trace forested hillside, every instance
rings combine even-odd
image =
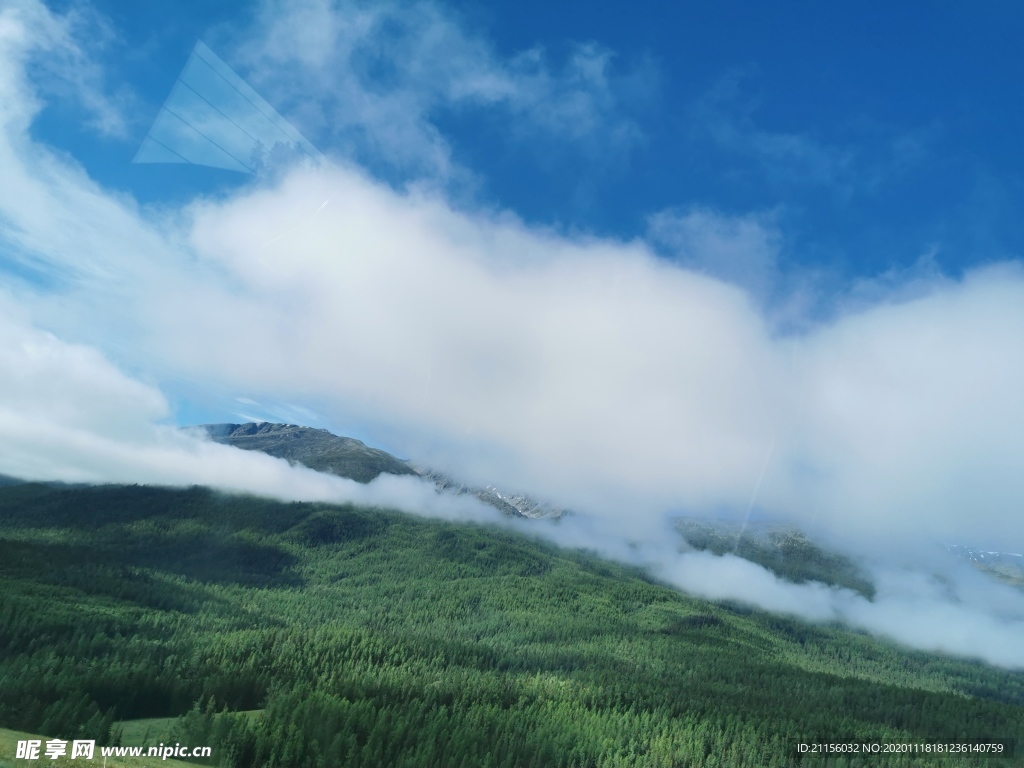
[[[839,627],[816,627],[742,608],[699,601],[654,582],[641,572],[491,528],[447,523],[386,511],[313,504],[287,504],[200,489],[172,490],[147,487],[63,488],[24,484],[0,487],[0,726],[67,738],[117,739],[115,721],[180,715],[168,736],[183,743],[213,745],[215,763],[234,766],[770,766],[794,764],[797,741],[920,741],[1024,737],[1024,674],[903,650]],[[811,760],[809,764],[935,765],[934,757],[861,762]],[[984,759],[944,759],[940,765],[981,765]]]

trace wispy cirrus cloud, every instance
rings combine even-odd
[[[821,136],[810,127],[793,130],[770,129],[764,126],[762,97],[755,95],[749,84],[753,78],[744,70],[733,70],[718,79],[690,109],[694,136],[708,140],[726,155],[744,160],[742,174],[757,174],[772,187],[779,190],[809,188],[824,189],[837,200],[844,201],[857,194],[869,193],[921,163],[927,157],[933,127],[910,131],[899,131],[863,118],[849,122],[838,134],[834,125],[830,137]]]
[[[729,216],[705,207],[693,207],[685,209],[663,210],[648,217],[647,239],[661,247],[666,254],[689,269],[704,273],[742,287],[759,300],[765,300],[772,292],[779,274],[778,260],[782,237],[778,226],[770,213]]]
[[[622,64],[612,52],[593,42],[575,43],[568,54],[556,58],[538,46],[505,56],[452,9],[432,1],[365,3],[354,0],[306,0],[288,4],[269,0],[260,5],[253,24],[236,43],[236,59],[256,86],[307,129],[324,137],[344,155],[405,173],[443,177],[460,173],[449,139],[435,127],[438,117],[480,110],[502,115],[507,136],[543,140],[561,148],[608,155],[628,152],[643,136],[631,109],[656,87],[651,63]]]
[[[106,19],[84,4],[75,5],[63,14],[55,14],[38,3],[13,2],[0,9],[0,38],[11,59],[20,60],[32,77],[36,87],[37,108],[47,96],[60,100],[76,102],[86,114],[85,124],[101,135],[122,139],[128,135],[130,124],[128,107],[134,102],[130,92],[121,87],[111,90],[95,54],[100,49],[115,42],[116,34]],[[19,102],[11,102],[10,106],[24,106]]]

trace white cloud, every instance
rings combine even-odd
[[[877,561],[867,567],[876,590],[871,600],[848,589],[830,587],[819,582],[791,583],[751,562],[732,555],[717,556],[705,551],[680,551],[678,535],[667,525],[640,530],[622,520],[596,520],[576,517],[561,520],[556,526],[521,526],[524,530],[550,539],[564,546],[583,547],[604,557],[646,568],[660,579],[698,597],[743,604],[820,623],[839,622],[886,638],[906,647],[976,659],[1007,668],[1024,670],[1024,592],[993,581],[963,562],[946,558],[928,563],[927,569],[894,567]]]
[[[77,482],[115,482],[186,486],[195,484],[289,500],[344,502],[395,508],[416,513],[471,520],[489,519],[488,509],[471,497],[440,497],[429,484],[414,478],[385,476],[367,485],[319,473],[266,455],[212,443],[203,436],[155,422],[167,415],[167,405],[161,393],[125,376],[96,350],[62,342],[52,335],[23,325],[7,311],[0,313],[0,473],[20,478]]]
[[[1024,496],[1024,479],[1018,458],[1024,454],[1024,404],[1017,394],[1024,383],[1024,359],[1014,352],[1024,341],[1024,269],[1013,263],[974,272],[958,283],[940,282],[930,293],[905,302],[879,305],[820,329],[809,337],[782,344],[791,351],[791,381],[799,388],[794,411],[785,417],[794,428],[784,439],[790,452],[780,474],[790,473],[786,495],[800,494],[805,512],[827,518],[834,529],[852,529],[877,546],[889,546],[884,536],[980,537],[993,544],[1021,540],[1019,500]]]
[[[961,594],[948,594],[949,588],[943,588],[917,571],[877,571],[873,574],[879,590],[872,601],[848,590],[831,588],[819,583],[794,584],[780,579],[756,564],[728,555],[717,557],[705,552],[687,553],[673,559],[656,561],[656,571],[688,592],[711,599],[730,599],[753,605],[770,611],[793,615],[814,621],[841,621],[914,648],[984,660],[991,664],[1024,670],[1024,596],[1012,588],[981,580],[976,573],[952,571],[955,581],[949,586]],[[998,612],[983,603],[999,602]]]
[[[105,83],[102,69],[81,41],[88,40],[91,50],[110,43],[114,35],[108,23],[85,5],[76,5],[63,14],[53,13],[40,3],[29,0],[10,0],[0,11],[0,44],[5,47],[7,60],[17,60],[31,72],[37,85],[55,98],[78,102],[87,115],[86,124],[102,135],[124,137],[128,128],[123,106],[129,98],[124,91],[111,95]],[[21,107],[24,103],[16,100],[7,103],[8,109]],[[28,112],[34,111],[42,102],[36,102]]]
[[[773,289],[778,270],[778,260],[781,235],[770,214],[735,216],[728,216],[706,208],[695,207],[687,210],[665,210],[652,215],[648,221],[648,239],[662,246],[685,267],[716,277],[744,288],[755,298],[766,299]]]
[[[628,491],[613,477],[594,479],[594,466],[618,466],[614,474],[676,503],[699,500],[763,458],[766,417],[754,373],[766,348],[756,316],[738,290],[657,261],[641,245],[581,244],[529,231],[515,221],[470,217],[450,211],[439,198],[414,193],[403,197],[350,172],[294,178],[283,196],[267,190],[225,206],[198,210],[194,237],[199,252],[238,275],[250,296],[226,308],[221,300],[183,316],[173,329],[183,365],[193,370],[230,369],[238,381],[261,382],[278,392],[300,371],[306,391],[333,397],[425,434],[449,433],[448,456],[480,480],[511,457],[519,462],[510,479],[556,491],[569,486],[593,502]],[[260,249],[277,232],[330,195],[332,202],[299,230]],[[208,331],[227,322],[236,328],[217,342]],[[690,432],[708,436],[699,446],[679,439]]]
[[[623,73],[614,63],[612,53],[591,42],[577,44],[559,65],[540,47],[505,56],[448,7],[434,2],[381,2],[369,4],[350,0],[306,0],[285,3],[268,1],[261,4],[253,27],[247,30],[235,57],[257,88],[310,131],[326,137],[346,155],[409,173],[443,177],[462,173],[452,158],[452,148],[433,123],[439,115],[484,109],[501,112],[511,136],[544,137],[564,148],[568,142],[587,152],[620,153],[632,147],[642,136],[627,110],[654,82],[648,63]]]
[[[952,280],[923,281],[911,296],[878,293],[874,301],[799,334],[778,337],[744,289],[654,256],[648,244],[583,238],[530,228],[508,213],[457,210],[436,190],[393,190],[352,167],[296,172],[280,181],[157,215],[102,189],[77,168],[30,140],[26,129],[39,101],[24,75],[24,50],[45,37],[27,18],[7,13],[1,33],[21,46],[0,46],[0,254],[46,273],[60,290],[11,281],[3,304],[2,471],[28,476],[180,484],[197,482],[291,498],[336,498],[428,509],[445,503],[415,481],[389,478],[367,488],[202,442],[154,424],[168,413],[162,394],[120,372],[129,369],[148,381],[187,380],[258,403],[315,404],[317,412],[342,424],[356,412],[361,422],[389,429],[401,452],[476,481],[531,491],[596,514],[588,538],[606,541],[624,531],[644,546],[659,539],[665,509],[746,511],[751,504],[821,529],[863,550],[890,550],[935,537],[1020,547],[1019,499],[1024,498],[1024,359],[1024,271],[1006,264]],[[963,602],[921,591],[865,609],[821,587],[794,587],[773,580],[748,564],[688,559],[678,564],[678,583],[696,591],[714,588],[777,610],[834,615],[926,648],[928,627],[964,618]],[[771,259],[771,231],[753,219],[730,221],[698,209],[677,220],[690,263]],[[286,24],[279,44],[324,76],[342,37],[331,14],[324,19],[323,37],[293,47]],[[482,102],[502,100],[519,81],[500,68],[497,79],[461,85]],[[998,617],[1018,608],[992,600],[983,612],[996,639],[1019,628]],[[943,648],[969,654],[984,644],[968,634],[945,636]],[[343,22],[357,40],[379,17],[369,11]],[[478,50],[464,41],[468,54],[455,46],[451,86],[472,71],[457,60]],[[916,627],[899,634],[894,618],[916,606]],[[1017,664],[1016,657],[984,645],[989,660]],[[703,567],[722,578],[698,583]],[[432,101],[415,114],[426,121]]]
[[[863,117],[841,126],[841,135],[823,135],[812,126],[778,126],[780,111],[774,111],[776,124],[769,126],[763,98],[749,87],[750,73],[736,68],[720,78],[690,109],[694,134],[707,138],[719,149],[745,162],[728,171],[737,176],[745,175],[756,169],[764,180],[777,189],[816,187],[843,203],[856,195],[874,192],[884,183],[899,177],[928,157],[933,129],[922,128],[909,133]]]
[[[490,478],[560,496],[569,504],[638,512],[670,506],[745,508],[771,442],[778,442],[759,500],[765,506],[822,522],[833,529],[870,536],[871,526],[938,536],[962,536],[970,504],[970,532],[995,538],[1013,533],[1012,516],[1023,489],[1014,457],[1024,454],[1024,411],[1016,394],[1024,385],[1024,367],[1014,352],[1024,340],[1024,277],[1016,266],[993,268],[903,302],[874,305],[797,337],[775,338],[741,290],[656,259],[642,244],[576,241],[529,229],[510,219],[453,212],[435,195],[395,193],[353,173],[296,177],[279,190],[265,190],[197,210],[195,242],[203,256],[235,274],[252,295],[214,317],[198,311],[172,329],[180,344],[179,364],[197,373],[214,370],[283,391],[297,370],[307,391],[334,396],[378,417],[436,437],[443,457],[479,480]],[[251,255],[260,244],[332,193],[332,202],[297,232]]]

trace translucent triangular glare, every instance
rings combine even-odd
[[[183,163],[213,167],[252,174],[261,171],[271,159],[280,160],[291,156],[306,157],[318,163],[326,162],[323,155],[249,85],[200,41],[194,49],[134,158],[133,163]]]

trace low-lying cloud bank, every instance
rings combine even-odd
[[[30,480],[100,483],[138,483],[172,486],[202,485],[232,492],[256,494],[288,501],[318,501],[378,506],[453,519],[488,520],[490,509],[472,497],[439,497],[432,484],[410,477],[382,476],[368,485],[318,472],[257,452],[245,451],[211,442],[202,435],[156,423],[167,416],[167,404],[161,393],[124,375],[95,349],[64,343],[52,335],[26,326],[0,311],[0,474]]]
[[[160,390],[183,380],[223,395],[311,403],[335,424],[358,420],[399,438],[403,453],[477,483],[527,491],[593,514],[594,549],[613,552],[618,536],[647,548],[660,539],[666,510],[745,514],[755,508],[822,532],[847,548],[893,559],[913,544],[940,539],[1024,551],[1019,501],[1024,497],[1024,269],[1014,260],[951,279],[931,277],[909,296],[896,289],[822,323],[807,317],[802,333],[781,336],[740,285],[708,275],[742,271],[744,253],[768,270],[777,240],[756,216],[737,221],[705,209],[661,216],[655,229],[683,244],[686,265],[729,263],[726,270],[695,271],[656,254],[651,243],[590,238],[529,227],[507,212],[458,208],[430,185],[396,191],[341,161],[329,171],[298,170],[278,181],[257,182],[226,197],[153,212],[101,187],[71,160],[34,140],[29,129],[43,98],[26,70],[33,57],[53,56],[74,43],[70,25],[33,0],[19,0],[0,11],[0,238],[0,473],[50,479],[209,485],[285,498],[351,501],[474,518],[475,501],[446,499],[414,480],[385,479],[365,487],[197,440],[165,425],[169,408]],[[837,617],[908,643],[1020,665],[1008,638],[1021,636],[1019,602],[994,588],[968,596],[929,592],[926,580],[907,593],[893,588],[873,604],[819,587],[786,585],[742,561],[663,552],[651,561],[684,589],[820,619]]]
[[[659,568],[664,578],[688,592],[705,598],[737,600],[770,611],[798,616],[813,621],[840,621],[917,649],[979,659],[1004,667],[1024,670],[1024,593],[963,569],[945,568],[947,582],[915,570],[876,570],[873,574],[877,592],[872,600],[846,589],[832,588],[819,583],[794,584],[780,579],[756,564],[728,555],[718,557],[704,552],[684,554]]]
[[[645,568],[658,578],[692,595],[716,601],[726,600],[815,622],[841,622],[911,648],[975,659],[1010,669],[1024,669],[1024,591],[997,582],[964,563],[947,558],[929,563],[927,569],[886,565],[877,561],[867,566],[876,592],[871,600],[851,590],[814,582],[796,584],[780,578],[761,566],[730,554],[718,556],[702,551],[680,551],[678,533],[666,524],[659,536],[638,537],[630,527],[599,519],[565,518],[553,526],[535,523],[518,528],[565,546],[584,548],[608,558]]]

